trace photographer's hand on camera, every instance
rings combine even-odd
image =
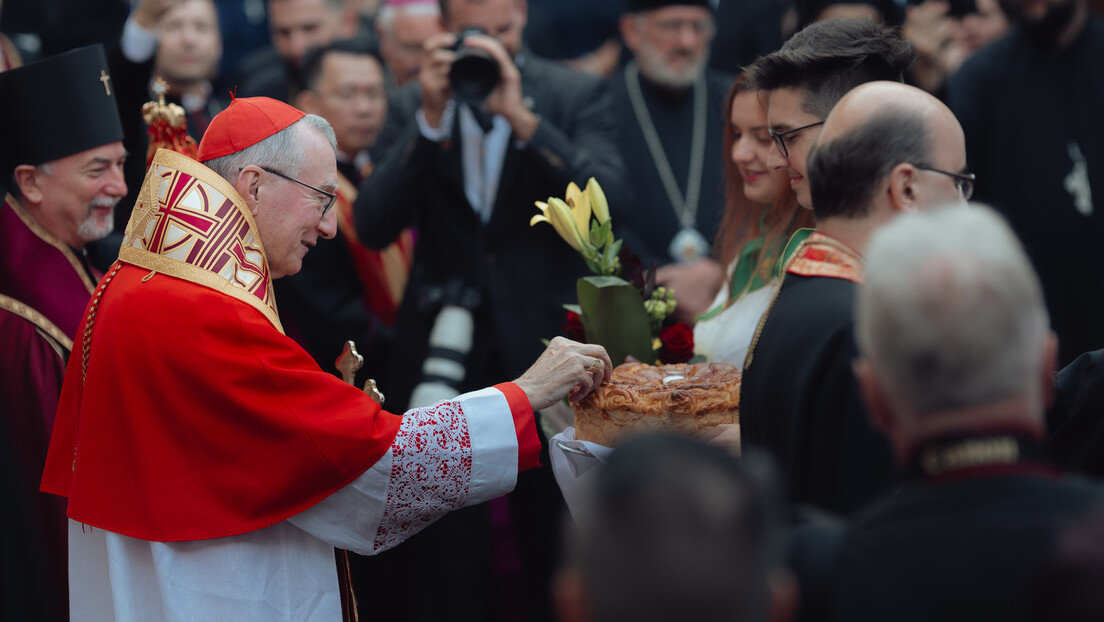
[[[448,78],[449,70],[456,53],[450,48],[456,43],[457,37],[451,33],[438,33],[427,39],[424,45],[426,53],[422,60],[418,74],[422,90],[422,109],[429,127],[438,128],[448,101],[452,94]]]
[[[484,103],[484,107],[489,113],[502,115],[510,124],[515,135],[522,141],[527,141],[534,135],[540,118],[524,105],[520,72],[514,61],[499,40],[486,35],[475,35],[465,39],[465,44],[482,49],[492,55],[499,67],[500,81],[494,90],[489,94]]]

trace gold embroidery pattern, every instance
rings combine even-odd
[[[832,238],[814,231],[797,249],[782,268],[778,284],[764,313],[760,318],[746,356],[743,369],[746,371],[752,364],[756,348],[766,321],[774,307],[787,275],[791,273],[803,276],[816,276],[845,279],[858,283],[862,283],[862,259],[860,255],[844,244]]]
[[[786,271],[803,276],[814,276],[845,279],[857,283],[862,283],[863,277],[862,257],[848,246],[830,237],[814,232],[794,254],[794,260],[789,263]]]
[[[96,284],[92,281],[82,263],[70,247],[48,231],[24,210],[21,204],[9,193],[5,198],[5,202],[28,228],[31,232],[45,242],[58,250],[67,260],[81,279],[90,294],[95,290]]]
[[[47,318],[35,309],[16,299],[0,294],[0,308],[8,311],[28,321],[67,351],[72,351],[73,341]]]
[[[998,464],[1007,464],[1017,462],[1020,458],[1019,446],[1013,437],[996,437],[998,438],[980,439],[961,443],[944,448],[931,448],[924,450],[921,456],[921,465],[924,473],[930,476],[936,476],[947,472],[971,467]]]
[[[189,158],[166,150],[159,150],[151,164],[126,231],[119,258],[125,262],[206,286],[246,302],[262,313],[278,330],[283,331],[278,315],[267,260],[252,216],[233,187],[209,169]]]

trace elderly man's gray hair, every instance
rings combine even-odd
[[[305,154],[298,146],[299,132],[305,131],[308,126],[320,131],[336,153],[336,139],[333,129],[325,119],[316,115],[308,114],[282,130],[255,144],[240,151],[221,157],[206,161],[204,164],[232,184],[236,179],[240,169],[247,165],[253,165],[269,167],[293,177],[300,175],[308,166]]]
[[[1049,322],[1040,283],[1018,239],[1001,217],[985,206],[949,207],[902,215],[876,233],[867,247],[865,281],[859,290],[856,307],[856,336],[860,352],[869,359],[894,408],[905,415],[971,406],[1014,397],[1040,401],[1038,375],[1042,371],[1044,347]]]

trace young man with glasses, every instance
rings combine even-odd
[[[786,169],[800,205],[811,209],[812,204],[807,177],[806,159],[827,115],[838,100],[857,85],[876,80],[902,80],[904,71],[915,57],[911,45],[892,30],[865,19],[832,19],[812,24],[790,38],[781,49],[756,61],[749,73],[750,82],[766,103],[768,125],[775,148],[771,150],[767,165],[777,169]]]
[[[963,204],[972,190],[972,176],[967,173],[963,132],[948,108],[918,88],[882,81],[858,86],[839,101],[818,131],[808,159],[809,184],[818,228],[795,246],[777,294],[759,326],[745,365],[741,397],[741,436],[748,445],[769,449],[781,462],[790,499],[848,515],[896,483],[896,474],[890,445],[870,423],[850,367],[856,355],[852,315],[855,286],[863,279],[863,249],[872,233],[900,213],[951,203]],[[798,145],[786,144],[792,154]]]

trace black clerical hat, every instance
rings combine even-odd
[[[707,8],[712,8],[708,0],[627,0],[626,5],[626,11],[630,13],[649,11],[670,6],[693,6]]]
[[[123,130],[115,99],[115,85],[111,80],[105,54],[100,44],[75,49],[0,74],[0,186],[6,185],[14,168],[21,164],[37,165],[123,139]]]

